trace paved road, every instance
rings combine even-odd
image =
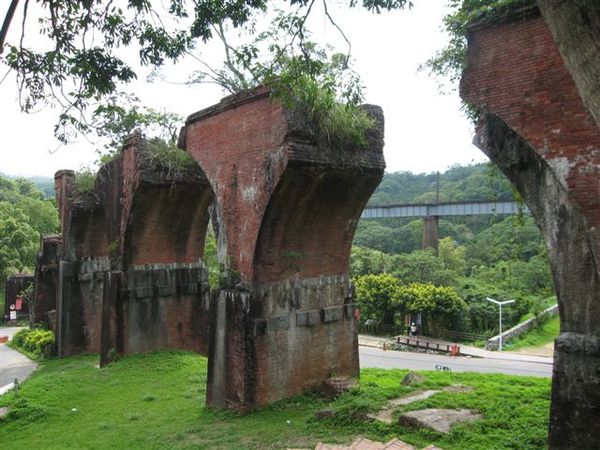
[[[443,355],[435,355],[409,352],[387,351],[371,347],[359,346],[360,364],[362,368],[400,368],[414,370],[436,370],[436,365],[449,367],[452,371],[457,372],[503,373],[505,374],[547,377],[552,377],[552,364],[546,363],[496,359],[459,357],[453,358]]]
[[[9,347],[5,344],[0,344],[0,395],[12,387],[12,383],[16,377],[20,382],[29,376],[36,368],[37,364],[25,356]],[[7,327],[5,328],[0,328],[0,336],[9,336],[10,338],[21,328],[17,327]]]

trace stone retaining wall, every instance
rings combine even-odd
[[[538,318],[533,318],[519,324],[505,331],[501,335],[497,335],[487,340],[485,347],[486,350],[498,350],[500,337],[502,335],[502,341],[506,342],[513,338],[518,336],[530,330],[535,326],[539,319],[547,315],[552,316],[558,314],[558,305],[556,304],[544,310]]]

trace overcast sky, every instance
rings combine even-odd
[[[460,102],[457,91],[443,96],[438,91],[437,81],[424,72],[418,72],[417,68],[448,40],[441,30],[441,19],[447,11],[445,0],[416,1],[416,6],[411,10],[374,15],[362,10],[336,9],[334,4],[329,9],[352,43],[352,55],[356,62],[355,68],[362,78],[366,88],[366,102],[379,105],[384,109],[386,125],[384,149],[388,172],[402,171],[423,172],[442,171],[455,164],[468,164],[487,160],[472,144],[472,126],[460,110]],[[0,121],[2,141],[1,146],[0,172],[17,175],[52,175],[59,169],[78,169],[96,160],[95,145],[82,138],[74,145],[60,147],[52,134],[57,112],[49,109],[30,115],[21,113],[18,107],[15,84],[9,75],[0,86]],[[188,61],[166,71],[166,82],[145,83],[143,75],[131,88],[148,106],[174,112],[185,117],[216,102],[224,95],[218,88],[207,85],[188,87],[174,84],[169,81],[184,81],[193,65]],[[314,39],[324,42],[339,42],[339,34],[317,10],[310,24]]]

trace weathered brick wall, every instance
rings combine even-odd
[[[57,340],[60,356],[69,356],[84,353],[96,353],[100,351],[101,326],[101,310],[104,278],[103,271],[110,270],[111,262],[108,257],[100,257],[71,263],[67,265],[62,281],[63,296],[58,301],[57,308],[60,332]]]
[[[160,349],[182,349],[208,354],[208,314],[210,293],[207,278],[207,269],[197,264],[154,264],[150,266],[134,266],[128,271],[126,292],[122,297],[123,319],[122,353],[145,352]]]
[[[247,282],[252,280],[253,270],[254,249],[261,223],[262,216],[287,160],[284,144],[288,129],[283,109],[278,103],[270,101],[268,91],[263,93],[229,97],[217,105],[190,116],[186,123],[183,145],[199,164],[210,182],[216,197],[224,223],[230,262]]]
[[[591,115],[584,106],[573,80],[565,67],[561,56],[549,30],[538,10],[534,8],[525,13],[508,17],[501,21],[473,26],[469,32],[469,56],[468,67],[461,81],[461,96],[466,100],[499,116],[532,146],[551,166],[591,226],[600,227],[600,130],[596,126]]]
[[[555,343],[548,447],[552,449],[593,448],[600,440],[600,422],[598,412],[600,401],[600,329],[597,324],[600,317],[600,145],[600,131],[585,108],[574,83],[564,65],[556,45],[537,9],[533,7],[471,27],[468,38],[468,65],[461,84],[461,96],[481,109],[475,142],[507,176],[515,185],[527,203],[545,238],[559,305],[561,332]]]
[[[355,228],[365,204],[383,175],[383,114],[378,107],[366,107],[375,120],[365,148],[329,148],[316,144],[305,118],[293,111],[286,111],[263,90],[225,98],[220,104],[189,117],[180,143],[199,163],[211,183],[218,205],[225,239],[227,262],[241,277],[236,287],[216,294],[211,305],[211,326],[207,399],[209,405],[245,411],[319,387],[324,380],[333,375],[354,377],[358,375],[358,352],[356,327],[348,276],[350,250]]]
[[[256,403],[265,404],[302,393],[319,386],[326,379],[333,376],[344,376],[357,377],[359,373],[359,364],[357,348],[357,323],[354,317],[355,306],[351,291],[350,280],[347,275],[335,276],[325,276],[259,284],[256,291],[256,298],[262,305],[263,313],[266,318],[264,334],[256,336],[255,345],[259,369],[256,376]]]
[[[61,258],[61,254],[62,244],[60,235],[48,235],[42,237],[41,248],[36,259],[34,287],[35,298],[34,317],[36,322],[45,320],[48,312],[52,310],[56,310],[56,293],[58,285],[58,263]]]
[[[196,184],[179,184],[172,190],[163,186],[158,186],[143,182],[135,195],[129,215],[129,221],[125,237],[125,260],[127,265],[135,265],[178,262],[179,263],[196,263],[203,257],[204,243],[208,222],[207,210],[213,199],[212,191],[204,186]]]
[[[153,165],[140,137],[136,136],[126,143],[119,156],[98,170],[94,191],[82,195],[74,191],[74,173],[67,171],[58,172],[55,181],[63,234],[61,254],[70,263],[62,281],[63,294],[56,308],[60,310],[60,354],[67,355],[88,352],[99,352],[102,348],[102,327],[110,327],[110,332],[104,337],[120,344],[115,350],[126,353],[164,348],[183,348],[205,353],[207,349],[208,322],[207,280],[201,262],[208,219],[207,210],[213,198],[212,190],[199,168],[173,173]],[[104,309],[118,325],[103,319],[104,273],[117,270],[124,273],[123,290],[113,292],[120,297],[110,301],[110,307]],[[142,274],[146,274],[143,285],[135,286]],[[158,271],[156,264],[167,265]],[[136,297],[136,292],[143,292],[142,297]]]

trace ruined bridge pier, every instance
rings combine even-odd
[[[364,206],[383,176],[383,115],[378,107],[367,107],[376,123],[368,135],[368,148],[326,148],[316,145],[304,119],[271,100],[268,92],[260,91],[226,98],[219,104],[189,117],[179,143],[198,162],[214,190],[220,254],[230,273],[230,284],[213,295],[210,316],[211,326],[207,399],[208,405],[245,411],[319,387],[331,375],[357,377],[359,372],[357,330],[354,315],[355,306],[349,275],[349,255],[354,231]]]
[[[550,417],[549,445],[551,449],[597,448],[600,438],[600,285],[600,140],[600,130],[584,105],[550,32],[537,8],[533,7],[471,26],[468,36],[468,65],[461,81],[461,94],[464,99],[482,109],[475,143],[513,182],[521,194],[545,237],[558,300],[562,332],[556,341]]]
[[[73,172],[60,170],[55,177],[56,196],[62,227],[62,236],[47,238],[44,243],[36,272],[37,297],[43,300],[37,313],[39,321],[52,308],[56,309],[55,332],[60,356],[97,352],[101,354],[101,363],[106,365],[114,354],[124,354],[162,349],[185,349],[207,354],[208,346],[208,324],[209,288],[206,269],[201,261],[208,222],[208,208],[214,196],[206,179],[197,167],[174,174],[156,165],[146,147],[147,143],[138,135],[129,140],[115,159],[102,167],[97,174],[94,188],[89,192],[79,192]]]
[[[59,171],[54,179],[63,234],[44,239],[36,273],[37,320],[52,312],[60,357],[98,351],[101,365],[109,364],[115,355],[164,349],[185,349],[209,355],[207,404],[244,412],[319,387],[331,376],[357,377],[359,372],[357,329],[353,291],[349,274],[349,259],[353,235],[364,206],[383,176],[383,115],[379,107],[364,106],[375,122],[367,134],[367,148],[331,148],[318,144],[305,117],[285,109],[263,89],[222,99],[221,103],[189,117],[179,142],[198,164],[176,173],[158,164],[146,142],[138,134],[128,141],[114,160],[100,168],[93,189],[82,193],[72,171]],[[209,215],[216,230],[220,263],[225,267],[220,286],[211,290],[202,257]]]

